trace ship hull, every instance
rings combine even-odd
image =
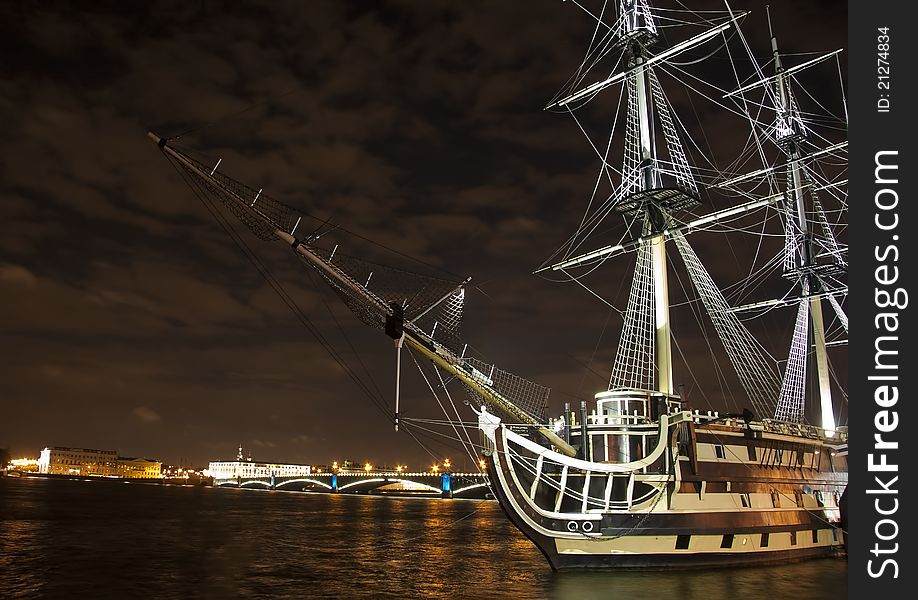
[[[539,452],[531,442],[525,449],[512,442],[514,435],[502,426],[494,432],[494,448],[489,458],[491,480],[497,500],[512,523],[537,546],[554,570],[585,569],[681,569],[766,564],[844,555],[844,540],[839,525],[841,515],[837,500],[845,488],[847,476],[838,462],[822,465],[823,470],[777,469],[758,466],[741,477],[734,465],[702,460],[691,470],[689,457],[679,461],[676,446],[665,449],[677,460],[659,462],[670,464],[669,472],[661,473],[658,495],[619,509],[589,508],[595,499],[601,503],[604,491],[607,505],[615,504],[614,484],[602,481],[603,463],[570,462],[561,475],[546,473],[547,460],[538,460]],[[759,506],[742,498],[762,498],[766,489],[769,496],[776,505]],[[608,476],[632,479],[630,493],[640,485],[632,474],[617,472]],[[575,466],[596,470],[579,479],[573,475]],[[757,448],[775,447],[775,440],[766,438],[756,441]],[[555,492],[555,504],[542,493],[543,486]],[[708,488],[726,488],[731,491],[707,492]],[[783,438],[783,444],[804,443]],[[696,443],[695,452],[705,445]],[[531,467],[538,462],[537,474]]]

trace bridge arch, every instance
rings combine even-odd
[[[268,482],[254,479],[252,480],[248,480],[240,483],[238,487],[244,487],[250,485],[260,485],[264,487],[271,488],[271,484]]]
[[[276,483],[275,487],[280,488],[286,485],[296,483],[312,483],[323,487],[330,490],[333,489],[331,485],[325,483],[314,479],[304,478],[296,478],[298,479],[284,480]]]
[[[453,495],[455,496],[474,489],[483,488],[490,488],[489,483],[485,482],[486,483],[478,483],[466,486],[453,490]]]
[[[411,479],[396,478],[388,477],[386,478],[377,478],[361,479],[344,484],[339,486],[339,491],[343,491],[348,488],[374,483],[380,485],[372,485],[367,487],[368,490],[377,489],[395,483],[399,483],[408,484],[421,487],[433,493],[441,493],[441,489],[422,482],[415,481]]]

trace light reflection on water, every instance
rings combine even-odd
[[[475,598],[548,598],[584,600],[614,598],[713,600],[799,597],[814,600],[847,598],[847,563],[839,559],[824,559],[776,567],[668,572],[553,572],[537,549],[511,525],[495,502],[317,494],[24,478],[0,482],[0,598],[313,598],[401,598],[424,597]]]

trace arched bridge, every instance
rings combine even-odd
[[[305,476],[277,477],[273,476],[248,478],[216,479],[213,485],[222,486],[336,493],[386,493],[437,496],[448,498],[492,498],[487,476],[482,473],[378,472],[334,472],[332,473],[315,473]]]

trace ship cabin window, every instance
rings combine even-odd
[[[838,530],[834,528],[833,527],[832,532],[833,542],[837,542],[838,540]]]
[[[690,535],[677,535],[675,546],[675,549],[680,550],[685,550],[689,548],[691,537]]]
[[[723,445],[715,445],[714,450],[715,450],[715,454],[718,459],[722,459],[725,458],[725,450]]]
[[[769,543],[769,533],[762,533],[761,536],[761,540],[760,547],[764,548],[768,547]]]
[[[750,508],[751,504],[750,499],[750,497],[748,493],[743,493],[741,494],[740,495],[741,503],[743,508]]]
[[[758,461],[756,447],[751,444],[747,445],[748,456],[748,460],[752,462]]]
[[[797,545],[797,532],[795,531],[791,531],[790,534],[790,543],[792,546]]]
[[[721,548],[732,548],[734,539],[734,534],[727,534],[723,536]]]
[[[813,531],[812,529],[812,541],[814,544],[818,543],[819,539],[818,538],[818,530],[814,529]]]

